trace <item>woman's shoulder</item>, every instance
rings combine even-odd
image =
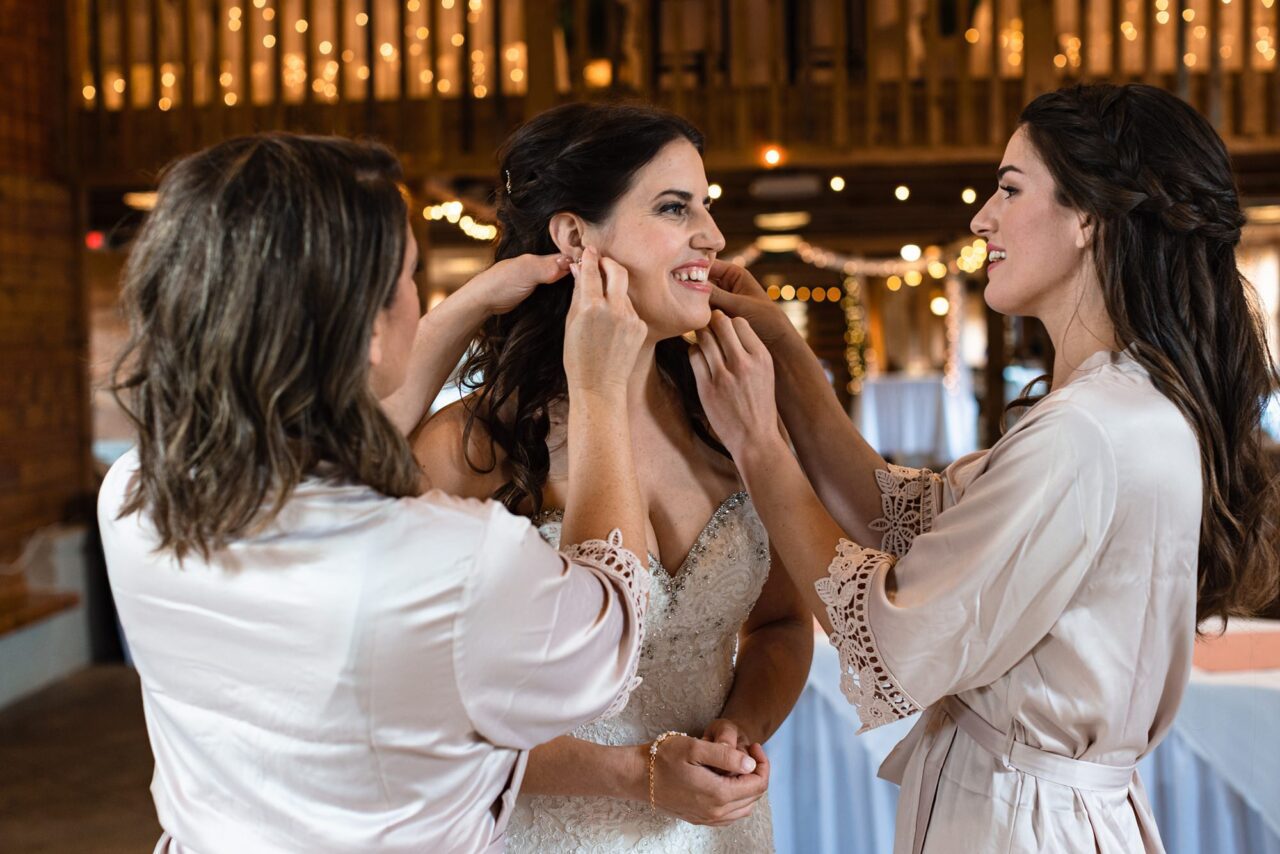
[[[505,483],[502,452],[494,445],[481,419],[471,420],[470,407],[473,403],[474,395],[449,405],[424,420],[410,435],[410,444],[415,457],[431,488],[457,496],[486,499]],[[466,426],[470,420],[472,425],[469,435]]]

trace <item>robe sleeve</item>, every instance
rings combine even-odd
[[[843,694],[857,706],[864,730],[913,714],[946,696],[992,683],[1028,654],[1050,631],[1082,583],[1114,514],[1117,485],[1116,464],[1106,432],[1092,415],[1068,401],[1054,401],[992,449],[984,467],[953,504],[943,496],[947,481],[892,471],[879,473],[886,506],[898,515],[884,519],[885,540],[881,549],[866,548],[842,539],[827,576],[815,584],[833,627],[831,642],[840,653]],[[922,512],[913,493],[917,482],[933,494],[937,516],[916,526],[914,513]]]
[[[455,667],[463,703],[476,731],[492,744],[526,750],[593,720],[620,711],[640,680],[636,677],[650,582],[648,570],[622,542],[616,530],[607,541],[591,540],[561,553],[546,543],[527,520],[507,513],[495,505],[456,626]]]

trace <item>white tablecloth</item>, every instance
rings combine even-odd
[[[1168,854],[1280,854],[1280,672],[1246,674],[1195,674],[1170,735],[1139,766]],[[772,764],[770,790],[777,854],[891,854],[898,787],[875,777],[880,762],[915,721],[901,720],[857,737],[858,716],[839,691],[838,658],[831,646],[819,643],[808,683],[794,712],[765,747]]]
[[[977,449],[977,407],[975,399],[965,383],[958,381],[952,389],[947,387],[941,374],[912,375],[906,374],[885,374],[864,380],[862,391],[854,400],[852,417],[863,437],[882,455],[909,462],[920,460],[933,464],[946,463]]]

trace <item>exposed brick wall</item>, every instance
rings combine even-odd
[[[84,368],[86,341],[76,239],[75,194],[65,167],[67,82],[64,6],[59,0],[37,3],[26,0],[0,0],[0,377],[0,561],[11,561],[33,530],[65,519],[77,507],[83,507],[88,487],[88,412]]]

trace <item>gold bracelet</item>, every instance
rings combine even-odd
[[[687,736],[687,733],[675,731],[666,731],[657,737],[651,744],[649,748],[648,767],[649,801],[652,809],[656,811],[655,788],[655,770],[658,747],[667,739],[674,736]]]

